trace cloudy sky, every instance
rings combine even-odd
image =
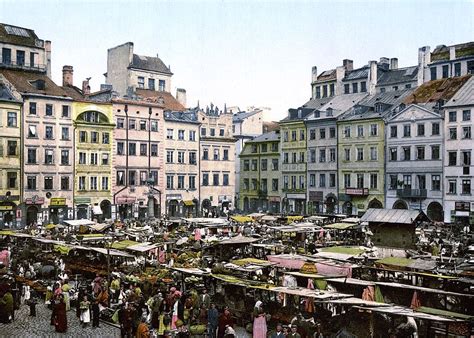
[[[317,64],[319,72],[341,65],[344,58],[354,59],[354,67],[361,67],[370,60],[377,60],[381,57],[399,57],[399,67],[417,64],[417,48],[424,46],[448,45],[473,40],[474,24],[474,1],[468,1],[324,1],[98,1],[16,1],[0,0],[0,22],[33,28],[40,38],[52,41],[53,79],[60,84],[62,65],[74,65],[76,86],[86,77],[92,77],[92,90],[98,90],[106,70],[107,49],[128,41],[135,42],[135,53],[152,56],[158,54],[174,73],[172,81],[173,93],[179,88],[187,89],[189,106],[194,106],[199,99],[202,106],[211,102],[221,107],[225,104],[243,109],[250,105],[272,107],[272,113],[266,119],[278,120],[284,117],[288,108],[300,106],[310,98],[311,67]]]

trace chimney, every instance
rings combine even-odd
[[[62,72],[63,74],[62,86],[73,86],[73,66],[68,65],[64,65],[63,68]]]
[[[51,78],[51,41],[47,40],[46,39],[44,47],[45,46],[46,68],[46,73],[47,77]]]
[[[390,68],[391,70],[395,70],[398,69],[398,58],[391,58],[390,61]]]
[[[368,91],[370,95],[374,95],[376,92],[375,88],[377,83],[377,61],[369,61],[369,69],[368,80],[369,84]]]
[[[313,66],[312,69],[312,83],[316,82],[317,80],[318,75],[317,66]]]
[[[451,60],[455,60],[456,58],[456,53],[455,46],[450,46],[449,49],[449,59]]]
[[[337,96],[343,94],[343,86],[342,81],[345,76],[346,70],[345,66],[344,65],[336,68],[336,76],[335,95]]]
[[[431,54],[430,53],[430,48],[429,46],[426,46],[419,48],[418,55],[418,66],[417,85],[420,86],[425,82],[425,79],[428,80],[427,76],[425,76],[425,72],[428,72],[427,67],[431,60],[430,59]]]
[[[82,82],[82,89],[83,95],[85,95],[86,96],[90,94],[90,87],[89,82],[90,78],[88,78]]]
[[[176,98],[179,103],[185,107],[186,107],[186,90],[182,88],[177,88],[176,93]]]
[[[353,60],[345,59],[343,61],[343,67],[348,71],[352,71],[353,69]]]
[[[385,57],[381,57],[379,63],[379,64],[384,70],[388,70],[389,68],[390,62],[389,58]]]

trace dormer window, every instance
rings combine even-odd
[[[384,105],[381,103],[376,103],[375,106],[375,112],[378,113],[382,112],[384,108]]]
[[[332,117],[333,115],[333,110],[332,108],[328,108],[326,112],[326,116],[328,117]]]

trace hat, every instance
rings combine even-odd
[[[292,328],[297,328],[297,325],[296,324],[292,324],[291,327]]]

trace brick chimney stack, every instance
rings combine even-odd
[[[394,70],[398,69],[398,58],[391,58],[390,61],[390,70]]]
[[[62,86],[73,86],[73,66],[68,65],[64,65],[63,68],[62,72],[63,74],[62,82]]]
[[[343,65],[347,72],[348,71],[352,71],[353,69],[353,60],[345,59],[343,61]]]
[[[90,94],[90,87],[89,82],[90,78],[88,78],[82,82],[82,89],[83,95],[87,95],[86,96]]]
[[[369,83],[368,91],[370,95],[374,95],[376,92],[375,85],[376,87],[377,81],[377,72],[378,70],[377,61],[369,61],[369,73],[368,77]]]

